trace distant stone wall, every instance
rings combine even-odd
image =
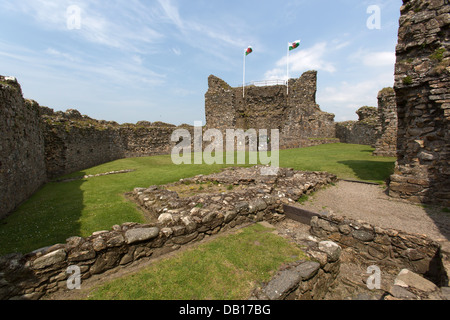
[[[9,212],[35,192],[46,180],[46,173],[44,157],[44,140],[39,119],[40,111],[39,107],[36,103],[23,99],[21,88],[15,79],[10,79],[0,76],[0,217],[5,213]]]
[[[343,143],[367,145],[374,146],[381,135],[381,125],[377,110],[375,107],[364,106],[356,111],[359,117],[359,121],[348,121],[336,123],[336,137]]]
[[[309,138],[325,138],[321,140],[326,142],[326,138],[335,138],[334,115],[321,111],[315,100],[317,87],[317,71],[307,71],[298,79],[289,79],[289,95],[286,86],[280,85],[259,87],[255,86],[246,86],[244,97],[242,87],[232,87],[222,80],[212,75],[208,79],[209,88],[205,96],[206,127],[222,130],[229,129],[268,129],[280,129],[280,148],[288,148],[300,147],[303,142]]]
[[[171,141],[172,132],[179,127],[170,124],[142,122],[135,124],[126,124],[120,125],[114,122],[100,121],[82,115],[76,110],[69,110],[65,112],[54,112],[46,107],[45,113],[42,117],[48,178],[54,178],[66,174],[84,169],[107,162],[123,158],[169,154],[174,145]]]
[[[450,206],[450,49],[450,6],[448,0],[404,0],[399,21],[398,44],[396,49],[397,61],[395,71],[395,90],[398,113],[398,137],[397,164],[389,186],[389,192],[391,196],[421,203],[430,203]]]
[[[391,88],[385,88],[378,93],[378,115],[381,125],[381,137],[376,141],[374,155],[381,156],[396,157],[397,145],[397,132],[398,122],[397,109],[395,97],[395,91]]]

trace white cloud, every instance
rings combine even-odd
[[[14,1],[15,5],[11,5],[7,2],[4,9],[12,11],[18,11],[31,17],[38,23],[41,28],[59,31],[65,31],[81,37],[86,40],[93,43],[121,49],[138,51],[138,47],[143,44],[150,44],[160,40],[164,36],[153,28],[148,26],[149,19],[148,15],[142,14],[137,14],[135,5],[140,3],[135,1],[131,6],[127,1],[123,4],[115,5],[110,8],[95,2],[84,0],[78,0],[75,5],[69,0],[49,1],[51,0],[22,0],[20,1]],[[79,15],[80,29],[71,30],[68,26],[68,20],[71,14],[67,9],[72,6],[76,6],[79,10]]]
[[[179,14],[178,8],[172,4],[173,3],[169,0],[158,0],[158,1],[162,8],[167,19],[177,26],[180,30],[184,31],[184,24]]]
[[[362,60],[364,65],[371,67],[389,66],[393,66],[395,64],[396,58],[395,52],[391,52],[385,51],[383,52],[376,52],[368,53],[362,56]]]
[[[387,73],[383,73],[368,80],[350,83],[345,81],[333,86],[328,86],[322,89],[320,87],[317,93],[317,102],[328,111],[340,115],[338,119],[339,121],[348,120],[353,120],[357,119],[355,112],[361,107],[366,105],[370,106],[377,107],[377,100],[378,92],[385,87],[392,86],[394,82],[393,78],[393,74]]]
[[[78,59],[72,56],[73,55],[67,53],[61,52],[53,48],[49,48],[44,52],[52,56],[56,57],[63,58],[70,61],[77,61]]]
[[[173,53],[178,56],[182,55],[181,54],[181,50],[177,48],[172,48]]]
[[[332,62],[326,61],[324,57],[329,50],[328,46],[326,42],[320,42],[309,48],[301,49],[298,51],[290,54],[289,59],[289,72],[296,73],[312,70],[325,71],[331,73],[335,73],[336,68]],[[276,67],[270,70],[265,73],[265,79],[285,79],[287,70],[286,71],[288,57],[286,55],[275,63]]]

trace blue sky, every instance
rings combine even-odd
[[[387,86],[393,86],[395,55],[401,0],[368,1],[352,0],[153,0],[96,0],[0,0],[0,75],[17,76],[25,97],[56,110],[76,109],[92,118],[135,123],[141,120],[166,122],[176,124],[204,121],[204,95],[207,90],[207,78],[212,73],[234,86],[242,85],[243,53],[249,45],[255,50],[246,58],[246,82],[270,79],[286,79],[286,55],[288,42],[301,40],[301,46],[290,54],[290,78],[296,78],[308,70],[318,70],[317,101],[323,111],[334,113],[337,121],[358,119],[355,110],[364,105],[376,106],[378,91]],[[380,10],[380,28],[371,29],[366,25],[373,13],[366,10],[375,4]]]

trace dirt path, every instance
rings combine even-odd
[[[307,210],[319,213],[331,213],[336,215],[345,216],[351,219],[358,220],[363,220],[373,225],[388,228],[396,229],[411,233],[424,234],[441,243],[449,252],[450,228],[450,214],[442,211],[442,208],[429,206],[418,205],[391,198],[385,193],[385,188],[375,185],[343,181],[339,181],[336,185],[320,190],[310,197],[301,207]]]

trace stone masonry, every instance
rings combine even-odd
[[[157,122],[153,123],[142,121],[135,124],[120,124],[110,121],[96,120],[81,114],[76,110],[70,109],[65,112],[57,111],[39,105],[36,101],[24,99],[20,85],[15,78],[0,76],[0,218],[10,213],[20,204],[27,199],[46,182],[57,177],[121,158],[147,156],[162,154],[169,154],[175,143],[171,143],[171,136],[174,130],[180,128],[192,131],[192,127],[187,125],[178,126]]]
[[[12,254],[0,257],[0,299],[18,298],[23,299],[38,299],[48,293],[67,288],[67,281],[70,275],[67,271],[68,266],[77,267],[83,280],[144,258],[161,256],[178,249],[183,245],[201,240],[205,237],[241,225],[261,221],[276,222],[284,219],[283,204],[294,202],[302,196],[337,180],[336,176],[323,172],[304,172],[281,168],[276,176],[265,176],[260,174],[261,166],[251,168],[229,168],[219,173],[207,176],[199,176],[163,186],[152,186],[145,188],[135,188],[130,197],[140,205],[142,209],[153,217],[153,222],[146,224],[128,223],[113,226],[111,230],[97,231],[87,238],[69,237],[66,242],[37,250],[28,254]],[[227,192],[215,190],[220,184],[235,187],[227,188]],[[182,192],[185,187],[190,191],[196,187],[197,192],[190,196]],[[318,272],[317,267],[312,273]]]
[[[208,79],[209,88],[205,96],[206,128],[212,128],[221,130],[230,129],[256,130],[265,129],[269,130],[268,135],[271,129],[280,129],[280,149],[310,146],[312,140],[324,143],[335,143],[334,115],[321,111],[315,100],[317,87],[317,71],[307,71],[298,79],[289,79],[289,95],[285,85],[266,86],[262,87],[254,86],[246,86],[244,98],[242,87],[232,87],[222,80],[212,75]]]
[[[381,125],[381,137],[376,141],[375,146],[376,149],[373,154],[377,156],[381,156],[396,157],[397,143],[397,131],[398,123],[397,108],[395,98],[395,91],[389,87],[380,91],[378,95],[378,115]]]
[[[359,117],[358,121],[348,121],[336,123],[336,137],[343,143],[358,144],[369,145],[373,146],[381,135],[381,124],[378,115],[377,108],[368,106],[364,106],[356,111]]]
[[[450,6],[448,0],[404,0],[401,9],[400,23],[398,34],[399,41],[396,49],[397,60],[395,74],[395,90],[398,113],[398,121],[397,162],[389,187],[389,194],[394,197],[400,198],[419,203],[431,203],[450,206],[450,73]]]
[[[16,79],[11,78],[0,77],[0,217],[5,213],[14,209],[16,205],[24,201],[34,193],[43,183],[46,179],[46,175],[44,149],[44,139],[39,118],[40,109],[36,103],[23,99],[21,88]]]
[[[81,114],[77,110],[57,111],[39,105],[36,101],[24,99],[20,85],[15,78],[0,76],[0,109],[1,119],[4,123],[1,128],[2,138],[0,142],[0,169],[1,187],[0,218],[11,212],[45,183],[57,177],[121,158],[169,154],[175,144],[170,138],[175,129],[187,129],[193,136],[193,127],[189,125],[177,126],[159,122],[140,121],[136,124],[119,124],[113,121],[96,120]],[[262,87],[250,86],[246,87],[246,95],[242,98],[242,88],[232,88],[224,81],[214,76],[208,78],[209,88],[205,96],[205,110],[207,122],[203,130],[211,128],[222,130],[229,129],[255,129],[259,138],[264,139],[259,130],[268,129],[267,141],[270,141],[271,129],[280,129],[280,148],[297,148],[337,142],[334,115],[321,111],[315,100],[317,81],[317,71],[307,71],[298,79],[289,79],[289,95],[284,85]],[[362,130],[358,135],[369,137],[373,133]],[[360,143],[370,143],[364,140]]]

